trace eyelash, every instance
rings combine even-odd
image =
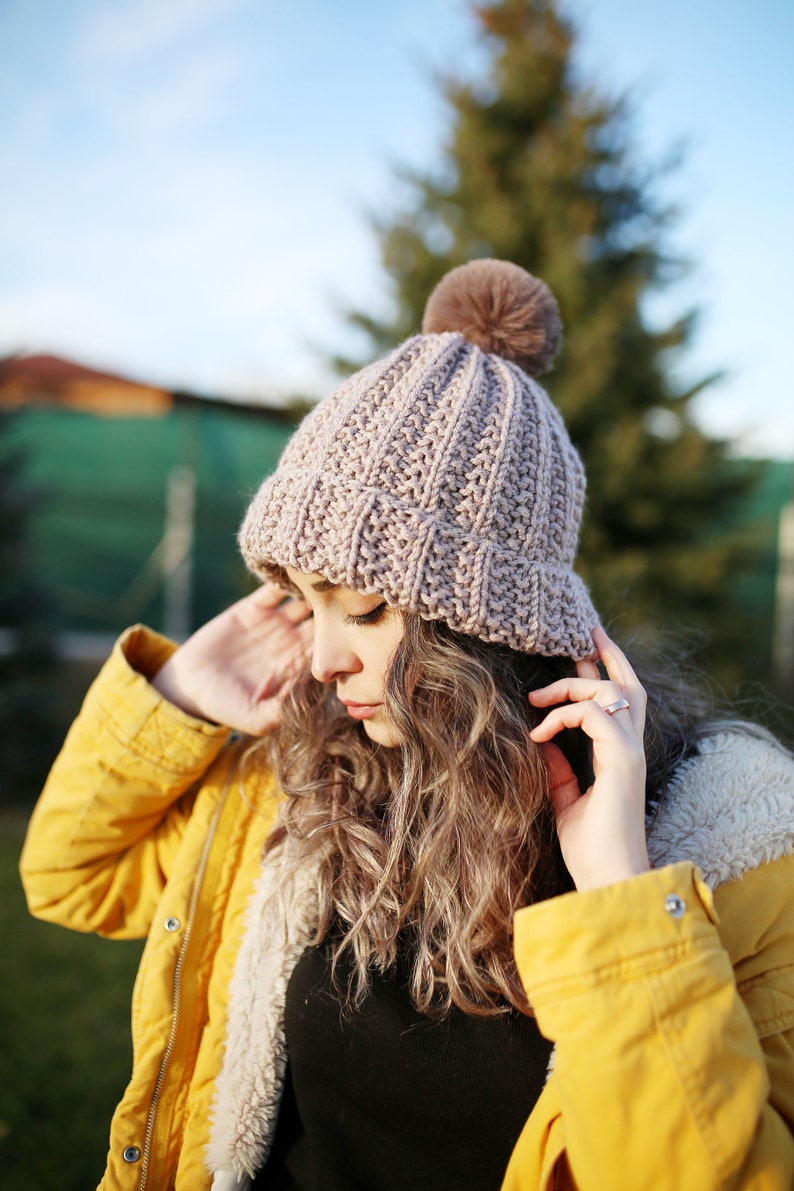
[[[368,612],[360,615],[353,615],[349,614],[345,616],[345,624],[361,626],[375,624],[380,620],[387,608],[387,602],[383,601]]]

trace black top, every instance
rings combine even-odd
[[[271,1191],[406,1191],[424,1187],[439,1191],[498,1191],[514,1145],[544,1085],[551,1044],[540,1035],[534,1019],[514,1012],[497,1017],[476,1017],[455,1008],[441,1021],[417,1012],[408,994],[405,963],[386,975],[374,974],[371,992],[360,1009],[344,1016],[331,980],[328,943],[306,950],[288,983],[285,1021],[289,1068],[273,1149],[265,1169],[257,1177],[253,1186]]]

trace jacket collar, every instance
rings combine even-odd
[[[209,1169],[216,1172],[215,1190],[245,1187],[247,1178],[263,1165],[273,1137],[287,1060],[284,1027],[285,990],[293,969],[314,935],[317,918],[317,868],[305,863],[285,885],[283,852],[279,849],[268,854],[247,910],[245,931],[230,988],[226,1054],[215,1097],[207,1157]],[[686,859],[698,865],[712,888],[766,862],[790,853],[794,844],[794,758],[765,734],[748,729],[721,731],[702,739],[697,753],[677,769],[649,833],[648,848],[653,868]]]

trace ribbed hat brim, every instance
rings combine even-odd
[[[375,487],[363,485],[351,478],[292,469],[267,478],[250,507],[240,531],[240,548],[250,569],[262,578],[276,578],[285,567],[322,575],[330,581],[366,593],[379,593],[393,606],[419,613],[423,618],[443,620],[454,630],[525,652],[580,659],[593,654],[592,630],[599,620],[583,582],[568,568],[526,551],[518,552],[460,527]],[[302,532],[305,524],[312,525],[312,533]]]

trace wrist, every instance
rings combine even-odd
[[[608,886],[640,876],[650,871],[650,865],[646,858],[644,865],[641,861],[605,867],[579,876],[572,874],[577,891],[584,892]]]
[[[591,863],[578,865],[575,870],[570,872],[577,890],[583,892],[603,887],[634,878],[650,871],[650,865],[644,833],[641,838],[626,842],[625,846],[604,848],[599,856],[591,858]]]
[[[186,714],[210,724],[218,723],[205,714],[201,707],[188,691],[180,672],[176,653],[149,679],[150,683],[162,698]]]

